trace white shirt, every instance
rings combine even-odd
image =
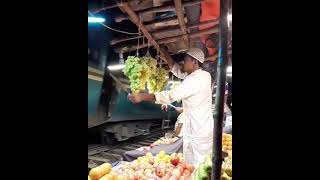
[[[185,113],[183,112],[181,113],[180,113],[175,124],[175,131],[176,131],[178,124],[184,124],[185,120]],[[184,128],[184,126],[182,126],[182,127],[179,134],[176,136],[180,137],[183,136]]]
[[[180,85],[173,89],[169,91],[164,91],[155,93],[156,103],[159,104],[168,104],[178,100],[182,100],[183,107],[183,111],[185,114],[184,135],[189,135],[195,137],[203,137],[205,138],[213,136],[213,130],[214,122],[213,124],[212,105],[211,75],[207,72],[199,69],[188,75],[180,71],[179,67],[176,63],[171,71],[176,76],[179,78],[184,79]]]

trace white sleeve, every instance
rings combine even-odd
[[[200,87],[196,85],[193,79],[185,79],[180,85],[173,89],[169,91],[163,91],[155,93],[154,93],[156,101],[154,102],[157,104],[168,104],[188,97],[198,92]]]
[[[177,119],[178,123],[179,123],[183,124],[185,119],[184,113],[181,113],[178,117]]]
[[[185,73],[181,72],[180,67],[176,62],[171,70],[172,73],[177,77],[181,79],[184,79],[187,75],[187,73]]]

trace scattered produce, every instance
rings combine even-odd
[[[191,179],[192,180],[204,180],[208,179],[209,176],[212,168],[212,159],[210,155],[208,155],[207,157],[206,155],[205,161],[199,165],[198,169],[192,174]]]
[[[227,152],[231,150],[232,150],[232,135],[224,133],[223,132],[222,139],[222,150]]]
[[[105,163],[97,167],[90,170],[88,179],[97,180],[99,179],[110,172],[112,169],[112,168],[111,164],[107,163]]]
[[[223,169],[225,174],[229,177],[232,177],[232,158],[230,157],[226,157],[223,162],[222,165],[222,169]]]
[[[212,158],[209,154],[207,157],[206,155],[205,161],[201,163],[197,169],[192,174],[190,179],[193,180],[207,180],[211,174],[211,173],[213,166],[212,162]],[[231,158],[230,156],[225,158],[222,164],[221,171],[221,180],[231,180],[232,178],[232,156]]]
[[[115,178],[120,176],[124,177],[129,180],[147,180],[151,179],[160,180],[167,180],[172,179],[176,180],[185,179],[189,178],[193,170],[193,165],[186,162],[182,156],[179,152],[178,154],[174,153],[170,155],[166,154],[164,151],[160,151],[155,157],[150,153],[148,153],[144,156],[140,157],[132,162],[127,162],[123,164],[118,168],[114,170],[116,174]]]
[[[176,137],[172,138],[167,138],[163,137],[153,143],[152,145],[157,145],[166,144],[170,144],[175,142],[180,138]]]

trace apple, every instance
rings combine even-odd
[[[153,157],[152,156],[149,160],[149,164],[153,165],[155,162],[155,161]]]
[[[178,168],[181,174],[182,174],[184,170],[183,167],[178,165],[177,168],[177,170]]]
[[[186,169],[186,165],[187,163],[186,162],[182,162],[181,165],[183,169]]]
[[[171,159],[175,159],[177,156],[177,154],[176,153],[172,153],[171,155]]]
[[[177,166],[179,163],[180,162],[178,158],[173,158],[175,159],[171,159],[171,163],[175,166]]]
[[[162,177],[165,175],[165,170],[161,168],[158,167],[156,170],[156,175],[161,178]]]
[[[174,169],[172,173],[172,176],[179,177],[181,176],[181,173],[179,169]]]
[[[191,173],[193,172],[194,168],[195,167],[191,164],[187,163],[186,165],[186,169]]]
[[[186,169],[185,171],[184,169],[184,173],[183,171],[182,176],[184,176],[186,179],[190,177],[191,173],[190,171]]]
[[[167,180],[171,177],[170,176],[166,174],[166,175],[161,178],[161,180]]]
[[[168,167],[166,170],[167,173],[172,173],[175,168],[173,167]]]

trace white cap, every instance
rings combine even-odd
[[[200,62],[203,63],[205,59],[205,58],[204,54],[202,50],[198,48],[193,47],[191,48],[185,53],[196,59]]]

